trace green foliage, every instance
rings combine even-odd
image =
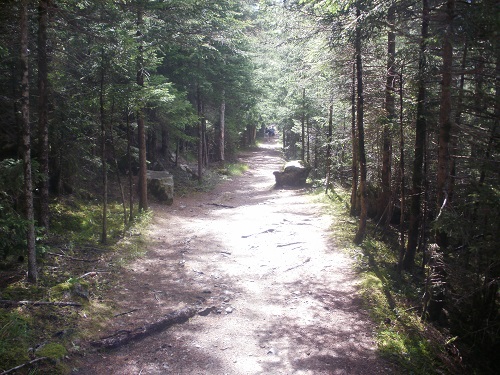
[[[73,199],[70,204],[64,204],[64,200],[51,206],[51,211],[54,218],[51,230],[54,234],[62,235],[68,242],[72,243],[99,242],[102,216],[102,206],[94,202],[90,202],[80,201]],[[109,237],[117,239],[124,232],[123,207],[118,203],[111,202],[108,206],[108,229]]]
[[[28,226],[28,222],[23,218],[22,211],[24,206],[23,197],[23,189],[24,181],[22,160],[8,158],[0,161],[0,258],[15,257],[20,255],[24,255],[26,247],[26,233]],[[34,184],[40,179],[40,175],[37,173],[38,163],[33,162],[34,176]]]
[[[9,256],[17,256],[24,253],[26,245],[26,231],[28,227],[28,222],[24,219],[16,212],[11,210],[0,203],[0,238],[2,239],[0,242],[0,258],[6,259]]]
[[[407,373],[416,375],[443,374],[456,374],[462,371],[458,359],[451,355],[449,338],[443,335],[420,319],[420,299],[423,293],[421,288],[408,273],[398,277],[396,270],[397,252],[387,243],[369,235],[360,247],[352,246],[352,237],[356,229],[356,221],[349,217],[348,207],[345,203],[349,201],[349,192],[338,186],[331,186],[334,193],[327,197],[323,195],[318,198],[328,205],[327,211],[333,220],[331,230],[338,247],[350,253],[354,259],[361,279],[360,292],[376,326],[376,339],[379,352],[396,363]]]
[[[15,311],[0,310],[0,370],[6,370],[26,362],[29,360],[28,351],[31,334],[30,323],[29,319]]]

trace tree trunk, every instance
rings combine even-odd
[[[104,96],[104,90],[105,70],[104,66],[105,62],[105,57],[104,50],[102,50],[101,70],[100,85],[100,110],[101,132],[101,153],[103,188],[103,192],[102,227],[101,239],[101,243],[106,244],[107,242],[107,210],[108,198],[107,194],[108,186],[107,167],[106,152],[106,139],[107,135],[105,121]]]
[[[455,0],[448,0],[446,4],[446,30],[444,34],[443,49],[442,84],[439,119],[438,154],[437,179],[437,206],[438,218],[447,209],[450,185],[450,174],[451,170],[450,157],[450,146],[452,126],[452,98],[451,94],[452,84],[453,48],[452,44],[453,22],[455,4]],[[447,244],[447,235],[442,231],[438,231],[436,238],[436,242],[440,248],[445,248]]]
[[[330,182],[331,172],[332,145],[333,127],[333,105],[330,105],[329,110],[328,134],[327,142],[326,161],[326,185],[325,194],[329,193],[328,192]]]
[[[382,171],[381,176],[382,190],[378,205],[378,218],[382,221],[386,227],[390,219],[392,211],[391,196],[392,196],[391,185],[392,161],[392,130],[395,117],[395,99],[394,95],[395,75],[396,77],[395,68],[396,38],[393,28],[394,26],[395,10],[392,5],[388,10],[387,21],[389,26],[387,50],[387,70],[384,107],[386,116],[383,127],[383,135],[382,133],[383,142]]]
[[[168,138],[169,138],[167,126],[165,123],[161,128],[161,156],[166,157],[168,156]]]
[[[198,83],[197,92],[197,105],[198,119],[199,117],[198,124],[198,180],[200,184],[202,180],[203,166],[203,123],[202,119],[203,115],[202,111],[201,94],[199,85]]]
[[[302,148],[301,153],[301,160],[305,162],[305,119],[306,115],[305,104],[305,88],[303,88],[302,95],[302,105],[301,126],[301,144]]]
[[[129,220],[131,223],[134,219],[134,214],[133,210],[134,202],[134,184],[133,180],[132,161],[131,149],[132,141],[132,131],[130,123],[129,109],[127,105],[126,112],[127,138],[127,160],[128,164],[129,186]]]
[[[137,115],[139,149],[139,211],[148,211],[147,186],[147,172],[146,139],[146,131],[145,127],[143,109],[139,109]],[[142,39],[143,15],[143,11],[140,6],[137,11],[137,36],[139,40],[138,42],[137,69],[137,86],[144,87],[144,51]]]
[[[208,160],[209,150],[207,136],[207,120],[204,114],[205,110],[203,100],[201,109],[203,114],[201,121],[202,139],[203,161],[203,165],[204,167],[208,167]]]
[[[353,63],[352,80],[351,110],[351,129],[352,151],[352,184],[350,204],[350,215],[353,216],[356,214],[357,208],[358,175],[358,141],[356,129],[356,62]]]
[[[356,12],[358,21],[356,29],[356,65],[357,87],[357,125],[359,148],[360,190],[361,208],[358,229],[354,241],[357,244],[361,244],[366,234],[367,210],[367,172],[366,157],[364,141],[364,111],[363,76],[361,46],[361,25],[358,23],[361,16],[360,10],[358,5]]]
[[[48,11],[49,0],[40,0],[38,7],[38,158],[40,165],[40,170],[41,178],[39,186],[40,196],[40,203],[38,219],[39,225],[47,230],[49,227],[49,146],[48,123],[48,102],[47,98],[48,94],[47,90],[48,82],[47,41]]]
[[[306,152],[306,158],[307,164],[311,165],[310,150],[310,141],[311,133],[309,117],[307,114],[306,119],[306,133],[307,131],[306,137],[307,141]]]
[[[35,284],[37,280],[37,269],[35,239],[34,215],[33,202],[32,175],[31,152],[31,135],[29,117],[30,117],[29,108],[29,70],[28,63],[29,59],[28,54],[28,0],[22,0],[20,12],[20,55],[21,77],[21,97],[20,102],[21,108],[22,140],[23,160],[24,182],[24,194],[25,216],[27,223],[27,241],[28,263],[28,281]]]
[[[128,222],[126,203],[124,188],[121,177],[117,159],[116,154],[116,149],[114,139],[114,132],[113,119],[111,119],[109,126],[109,136],[112,154],[113,159],[113,163],[116,173],[118,185],[119,185],[121,201],[122,202],[123,214],[124,230],[125,232]],[[115,113],[115,102],[114,97],[111,108],[111,113]]]
[[[218,139],[219,153],[219,160],[223,162],[225,161],[225,103],[225,90],[223,90],[222,93],[222,100],[220,108],[220,120],[219,135]]]
[[[411,197],[410,210],[410,219],[408,231],[408,241],[403,263],[403,269],[410,271],[413,267],[418,241],[421,218],[421,201],[422,187],[424,178],[423,169],[423,161],[426,144],[426,133],[427,129],[426,116],[426,84],[425,80],[426,66],[426,56],[429,33],[428,34],[430,9],[428,0],[423,0],[422,21],[422,38],[420,44],[419,67],[417,106],[416,132],[415,143],[415,154],[413,164],[413,173]]]
[[[401,72],[399,76],[399,114],[400,112],[399,121],[399,128],[400,132],[399,136],[400,150],[400,188],[400,223],[399,227],[400,235],[400,246],[397,270],[399,275],[403,268],[403,262],[405,251],[405,224],[404,220],[406,200],[405,187],[405,167],[404,148],[405,144],[404,139],[404,133],[403,118],[404,112],[403,79],[403,67],[401,67]]]

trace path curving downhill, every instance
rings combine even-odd
[[[154,206],[155,218],[151,231],[148,255],[127,267],[113,295],[121,312],[134,311],[113,319],[105,330],[111,332],[147,324],[173,310],[198,304],[215,308],[206,316],[196,316],[187,322],[118,349],[90,354],[74,370],[74,374],[212,374],[221,375],[328,374],[363,375],[394,373],[391,364],[378,357],[373,337],[373,327],[356,293],[357,283],[350,258],[333,247],[329,231],[331,220],[323,211],[321,205],[313,202],[304,190],[275,190],[273,171],[279,169],[283,162],[275,143],[266,143],[259,148],[244,153],[240,160],[249,165],[249,170],[242,175],[219,185],[214,191],[184,198],[177,198],[171,207]]]

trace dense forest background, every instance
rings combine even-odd
[[[349,209],[359,224],[352,241],[360,245],[368,236],[379,235],[392,243],[397,260],[393,265],[396,276],[418,287],[420,316],[448,333],[467,358],[476,358],[475,368],[485,373],[494,373],[494,355],[499,352],[500,202],[499,180],[500,90],[500,4],[495,0],[372,0],[307,0],[285,1],[217,0],[110,0],[88,1],[63,0],[3,0],[0,15],[0,249],[4,265],[27,258],[28,280],[37,283],[43,242],[61,227],[61,205],[77,201],[101,206],[101,232],[96,240],[106,244],[111,231],[107,226],[108,206],[118,202],[123,209],[123,228],[148,207],[146,170],[159,167],[174,170],[180,157],[197,166],[192,174],[201,183],[209,167],[231,161],[240,147],[252,145],[267,126],[276,126],[282,139],[284,152],[288,159],[302,159],[313,167],[312,177],[328,192],[339,188],[350,189]]]

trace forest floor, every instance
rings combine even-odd
[[[279,169],[283,162],[278,146],[274,141],[268,141],[257,148],[244,152],[239,159],[250,167],[242,175],[223,182],[210,192],[175,198],[172,206],[153,205],[154,217],[148,238],[148,253],[125,267],[105,297],[117,304],[117,311],[127,313],[110,319],[106,329],[98,333],[102,336],[121,330],[129,330],[149,324],[172,311],[199,305],[209,308],[204,316],[196,315],[186,322],[115,349],[89,351],[73,364],[74,374],[282,374],[396,374],[392,364],[379,357],[374,340],[374,327],[357,293],[358,281],[350,255],[337,249],[329,230],[333,223],[321,204],[312,198],[307,189],[275,189],[273,171]]]

